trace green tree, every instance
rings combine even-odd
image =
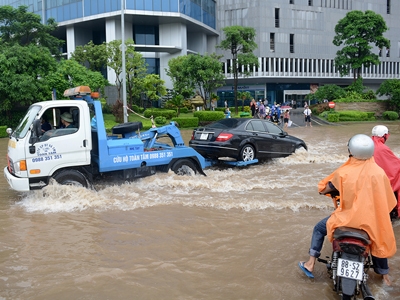
[[[357,93],[361,95],[366,88],[363,84],[363,82],[362,77],[358,77],[355,81],[352,82],[352,84],[345,88],[346,92],[349,93]]]
[[[126,70],[127,90],[130,104],[139,103],[141,98],[141,94],[147,91],[147,90],[150,86],[145,87],[145,79],[148,74],[147,71],[147,64],[141,53],[134,51],[134,45],[133,40],[127,40],[131,48],[128,56],[126,60]]]
[[[107,80],[103,77],[101,73],[94,71],[92,71],[81,65],[73,59],[66,60],[62,59],[57,65],[56,70],[48,75],[47,78],[48,84],[51,89],[56,89],[57,94],[57,98],[62,98],[62,95],[65,90],[74,87],[82,85],[89,86],[92,91],[103,91],[105,86],[109,85]]]
[[[88,67],[92,71],[100,71],[103,67],[107,65],[107,58],[108,60],[106,49],[106,45],[107,44],[103,43],[99,45],[95,45],[91,40],[88,44],[81,46],[77,46],[75,50],[72,54],[72,58],[81,64]]]
[[[244,102],[246,99],[250,99],[252,96],[250,92],[248,91],[239,91],[238,93],[238,97],[242,102],[242,111],[244,111]]]
[[[232,55],[233,63],[231,69],[234,76],[234,89],[235,109],[236,115],[238,112],[237,91],[239,73],[248,76],[254,66],[258,66],[258,61],[257,57],[253,54],[253,50],[257,49],[257,45],[254,40],[256,35],[255,29],[250,27],[232,26],[223,28],[225,38],[218,47],[224,50],[230,51]]]
[[[362,66],[367,68],[373,65],[379,65],[379,56],[371,51],[373,44],[382,50],[383,47],[390,48],[390,41],[382,35],[388,29],[384,20],[381,15],[369,10],[364,12],[356,10],[347,13],[345,17],[339,21],[335,28],[336,35],[333,40],[334,45],[343,47],[337,51],[335,59],[335,64],[342,76],[347,75],[352,69],[354,80],[360,76]]]
[[[164,81],[160,79],[159,75],[155,74],[149,74],[144,78],[143,83],[144,93],[149,100],[152,101],[157,100],[161,97],[167,94],[167,90],[165,86],[165,82]],[[141,106],[144,107],[143,103],[141,103]]]
[[[18,110],[35,102],[47,99],[51,99],[51,89],[48,84],[47,77],[56,67],[56,59],[51,55],[56,55],[61,54],[59,50],[63,42],[50,34],[56,30],[57,26],[53,19],[49,19],[46,24],[42,24],[40,16],[33,13],[27,12],[27,6],[21,6],[16,9],[10,6],[0,6],[0,111],[7,116],[10,123],[15,123],[15,120],[11,120]]]
[[[395,108],[398,111],[400,111],[400,80],[398,79],[388,79],[383,82],[378,89],[376,93],[381,96],[387,96],[390,102]]]
[[[177,94],[173,96],[171,100],[168,100],[166,104],[167,104],[172,107],[176,109],[177,109],[177,117],[179,117],[180,112],[180,108],[184,107],[184,99],[183,95],[181,95]]]
[[[346,93],[344,89],[334,84],[326,84],[326,85],[319,87],[315,93],[314,94],[314,98],[319,100],[321,101],[325,99],[329,101],[333,101],[333,100],[345,97]]]
[[[196,89],[198,91],[204,102],[205,107],[207,104],[207,99],[211,102],[211,93],[218,87],[223,85],[224,77],[222,70],[222,63],[218,60],[222,57],[215,54],[195,55],[191,55],[181,56],[170,60],[168,64],[167,75],[170,76],[174,86],[175,93],[180,94],[187,98],[191,97]]]
[[[56,67],[56,62],[47,48],[37,46],[32,44],[24,47],[17,44],[10,46],[0,46],[0,111],[9,113],[14,108],[31,105],[33,102],[51,99],[51,88],[49,87],[47,77]]]
[[[44,47],[50,50],[51,54],[56,55],[60,55],[60,48],[64,42],[51,35],[57,28],[57,24],[53,18],[48,19],[46,24],[42,24],[40,15],[35,14],[27,11],[28,7],[26,6],[19,6],[17,9],[7,5],[5,6],[0,6],[0,43],[12,46],[10,45],[18,44],[22,46],[33,45]]]
[[[195,89],[198,90],[204,101],[204,106],[207,106],[207,98],[211,105],[211,94],[214,90],[223,85],[224,79],[224,75],[222,69],[222,63],[218,60],[223,56],[218,56],[215,54],[207,55],[200,55],[189,55],[185,57],[187,58],[184,62],[183,66],[183,71],[192,83]]]
[[[184,67],[188,58],[187,56],[179,56],[169,60],[168,63],[168,69],[166,69],[166,73],[171,79],[173,86],[173,95],[182,95],[186,99],[194,94],[195,87],[194,83],[187,75],[186,68]]]
[[[126,78],[121,78],[122,70],[122,50],[121,48],[122,40],[115,40],[106,44],[106,49],[108,60],[107,65],[112,69],[113,69],[116,75],[116,82],[115,82],[118,92],[118,96],[121,101],[121,92],[123,80],[126,80],[127,93],[130,100],[129,103],[133,104],[135,98],[139,98],[143,89],[143,81],[147,73],[146,63],[141,54],[135,51],[134,42],[131,38],[125,41],[125,68]]]

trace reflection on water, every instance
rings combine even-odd
[[[19,194],[9,190],[3,178],[0,184],[5,192],[1,195],[0,214],[0,299],[125,299],[129,298],[142,299],[311,299],[339,299],[334,293],[324,265],[317,265],[315,272],[316,279],[311,281],[298,271],[297,262],[306,258],[313,225],[332,211],[331,200],[317,193],[317,182],[347,160],[346,141],[356,133],[369,134],[374,124],[357,124],[346,126],[330,126],[307,128],[289,128],[288,132],[305,140],[310,151],[300,150],[288,158],[274,159],[262,164],[239,168],[210,168],[205,171],[207,176],[178,176],[171,172],[158,174],[131,182],[114,184],[96,183],[96,190],[52,185],[41,191]],[[371,287],[377,299],[400,299],[400,254],[390,260],[393,287],[384,289],[378,276],[371,274]],[[400,154],[400,131],[397,125],[388,125],[392,134],[388,144],[396,154]],[[330,245],[326,242],[322,255],[330,255]],[[6,144],[3,138],[0,145],[5,158]],[[400,235],[399,224],[395,222],[395,234]],[[191,132],[184,132],[187,140]]]

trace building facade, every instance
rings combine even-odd
[[[334,65],[334,59],[339,48],[332,43],[335,34],[334,27],[350,10],[371,10],[381,15],[384,19],[389,29],[384,35],[391,43],[390,49],[372,49],[376,54],[380,54],[380,65],[362,69],[362,76],[364,80],[364,84],[375,91],[385,79],[394,78],[400,79],[400,1],[388,0],[282,0],[278,1],[266,0],[217,0],[217,30],[221,33],[221,28],[234,25],[246,26],[255,28],[257,48],[253,53],[258,57],[259,67],[254,68],[251,75],[239,80],[239,90],[249,90],[255,98],[267,98],[271,102],[287,102],[292,100],[303,101],[305,95],[320,85],[331,84],[346,86],[352,83],[353,79],[352,73],[342,78]],[[232,64],[230,52],[224,52],[225,61],[224,69],[228,84],[224,87],[219,89],[218,95],[233,102],[233,90],[232,86],[233,76],[229,69]]]
[[[332,42],[335,35],[334,28],[338,21],[352,10],[373,10],[384,18],[389,29],[384,35],[391,43],[390,49],[374,49],[375,53],[380,53],[380,65],[362,69],[364,84],[375,90],[386,79],[400,77],[400,1],[390,0],[215,0],[124,0],[125,10],[121,10],[122,0],[0,0],[0,5],[27,6],[29,11],[39,14],[44,22],[53,17],[59,25],[56,36],[66,42],[63,51],[66,57],[70,57],[77,46],[86,44],[91,40],[96,44],[122,38],[122,11],[124,15],[125,39],[132,38],[135,42],[135,49],[142,53],[150,67],[150,72],[158,74],[171,88],[171,82],[165,71],[171,58],[192,53],[206,54],[216,52],[223,55],[223,66],[227,84],[218,90],[219,100],[218,105],[227,100],[230,106],[233,102],[233,75],[230,70],[232,63],[231,54],[216,48],[223,37],[222,28],[234,25],[246,26],[255,28],[258,48],[253,52],[258,58],[259,66],[254,68],[249,76],[239,78],[239,90],[248,91],[257,99],[266,98],[271,102],[284,103],[292,100],[303,101],[306,94],[321,85],[330,83],[346,86],[352,83],[352,75],[341,77],[333,62],[338,49]],[[107,70],[107,77],[111,84],[115,82],[115,75],[112,70]]]

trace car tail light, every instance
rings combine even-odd
[[[233,134],[227,133],[220,133],[216,139],[216,141],[223,142],[225,142],[232,138]]]
[[[191,137],[191,140],[194,140],[195,138],[194,139],[195,133],[193,130]]]

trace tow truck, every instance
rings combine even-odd
[[[177,125],[173,122],[164,126],[151,128],[142,132],[143,127],[142,122],[130,122],[117,125],[112,128],[112,134],[108,134],[105,128],[101,104],[98,98],[98,93],[93,93],[88,86],[79,86],[65,91],[64,96],[69,100],[52,100],[35,103],[31,105],[15,130],[7,129],[9,136],[7,160],[8,164],[4,169],[4,174],[12,189],[23,192],[42,188],[48,185],[52,178],[60,184],[91,187],[95,179],[110,175],[126,180],[152,175],[158,171],[165,172],[171,170],[177,174],[199,173],[205,175],[203,169],[212,164],[192,148],[185,145]],[[60,118],[66,112],[70,117],[72,126],[64,129]],[[46,119],[51,121],[51,129],[46,131],[42,130],[41,122]],[[171,142],[160,142],[160,137],[168,137]],[[96,127],[90,126],[94,116],[96,121]]]

